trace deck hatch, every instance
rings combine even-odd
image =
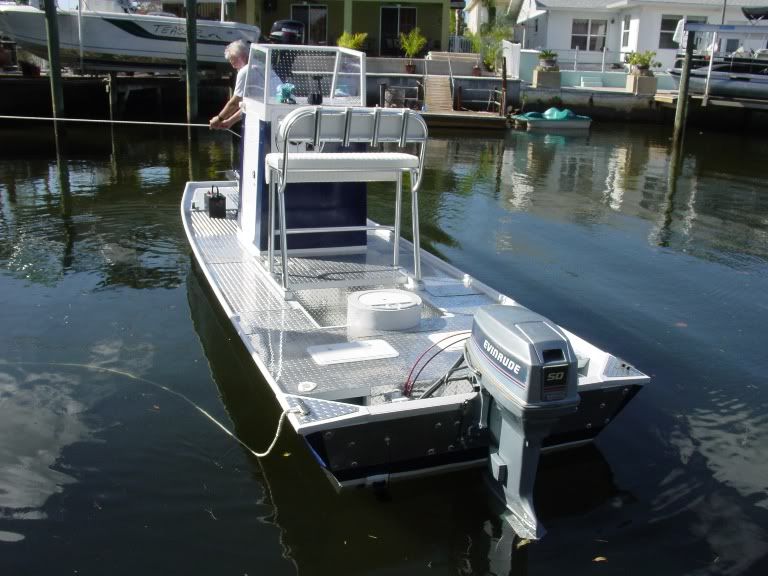
[[[397,357],[399,354],[390,344],[383,340],[363,340],[350,342],[307,347],[307,351],[316,364],[323,366],[335,364],[373,360]]]

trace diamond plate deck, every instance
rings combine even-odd
[[[399,248],[400,269],[392,269],[392,234],[380,231],[368,233],[365,253],[343,255],[289,256],[289,268],[293,282],[300,280],[309,287],[293,291],[291,301],[281,295],[279,271],[270,279],[266,254],[250,250],[239,240],[236,211],[229,211],[226,219],[211,219],[200,208],[188,212],[187,222],[200,264],[223,297],[247,343],[261,359],[270,379],[285,393],[323,401],[348,400],[374,403],[385,394],[402,389],[410,373],[416,377],[415,390],[423,389],[446,372],[462,354],[462,346],[451,346],[442,352],[436,342],[443,334],[470,330],[477,307],[500,302],[500,295],[426,253],[422,253],[422,286],[413,283],[413,246],[402,239]],[[352,291],[398,287],[403,280],[424,302],[420,325],[413,330],[394,332],[379,331],[362,337],[348,336],[346,324],[346,298]],[[307,349],[313,346],[340,344],[365,339],[382,339],[398,352],[396,357],[341,363],[322,366],[315,363]],[[644,376],[640,372],[612,357],[603,374],[607,377]],[[436,396],[471,392],[466,382],[447,384]],[[221,190],[236,206],[237,190],[232,187]],[[309,391],[301,391],[298,386],[307,380],[317,385]],[[195,191],[196,205],[204,192],[199,189]],[[321,405],[330,410],[334,405]]]
[[[442,375],[462,352],[458,349],[446,351],[431,358],[438,349],[430,338],[430,334],[471,329],[472,316],[468,308],[494,302],[492,298],[462,284],[462,279],[449,277],[428,261],[423,261],[424,289],[414,290],[424,301],[421,325],[414,330],[402,332],[378,332],[365,337],[386,340],[398,353],[398,357],[322,366],[317,365],[306,351],[309,346],[350,342],[346,327],[346,299],[350,291],[400,285],[413,271],[412,245],[401,240],[400,255],[401,270],[393,271],[391,264],[393,246],[389,234],[370,232],[366,253],[339,256],[291,257],[288,264],[293,280],[299,278],[314,288],[297,291],[295,301],[289,302],[281,297],[268,277],[266,255],[253,255],[238,238],[235,216],[219,220],[211,219],[202,210],[194,210],[189,214],[193,237],[204,267],[226,301],[251,346],[261,358],[271,377],[286,393],[328,400],[339,400],[370,396],[374,390],[392,390],[402,388],[409,373],[424,352],[429,350],[414,369],[414,374],[425,364],[418,381],[426,383]],[[300,392],[298,386],[301,381],[314,381],[318,386],[310,392]],[[329,284],[337,279],[351,285],[336,287]],[[202,201],[202,192],[197,189],[194,202]],[[228,198],[236,196],[236,189],[226,190]]]
[[[615,357],[610,357],[607,363],[603,374],[608,377],[642,377],[644,374],[622,360]]]
[[[308,412],[307,414],[298,414],[297,417],[301,424],[306,424],[339,417],[355,413],[359,411],[359,407],[352,405],[304,397],[300,399],[289,395],[286,399],[290,407],[302,409]]]

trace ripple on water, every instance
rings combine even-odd
[[[18,533],[6,531],[0,531],[0,542],[4,542],[11,543],[18,542],[24,540],[24,535]]]

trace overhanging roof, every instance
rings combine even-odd
[[[609,9],[625,7],[632,5],[664,5],[683,4],[705,8],[722,7],[724,0],[536,0],[537,6],[544,10],[551,9]],[[768,4],[768,0],[727,0],[727,7],[758,6],[764,6]]]

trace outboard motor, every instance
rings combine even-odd
[[[303,44],[305,27],[303,22],[295,20],[278,20],[273,23],[269,36],[270,42],[276,44],[298,45]]]
[[[576,410],[579,402],[577,387],[577,358],[567,338],[559,327],[542,316],[520,306],[493,305],[480,308],[475,314],[471,337],[466,345],[465,354],[469,366],[476,374],[484,407],[481,414],[481,426],[488,426],[490,433],[490,471],[493,486],[506,503],[508,519],[519,536],[530,539],[540,539],[545,532],[537,519],[533,504],[533,492],[541,444],[559,418]]]

